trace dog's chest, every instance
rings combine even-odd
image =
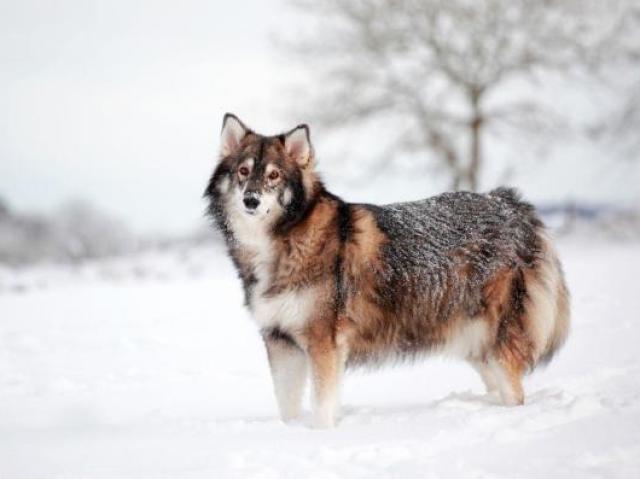
[[[279,288],[280,292],[274,293],[270,290],[277,261],[275,250],[276,248],[266,231],[261,231],[247,224],[243,217],[235,218],[232,224],[235,238],[245,252],[243,256],[247,259],[249,267],[256,281],[252,287],[248,299],[251,312],[254,319],[261,328],[277,327],[286,330],[296,329],[303,325],[309,318],[316,303],[317,295],[314,288],[302,287],[297,287],[293,284],[288,288]]]
[[[258,324],[260,328],[268,328],[277,327],[286,331],[299,328],[308,320],[311,315],[316,302],[317,296],[315,289],[307,287],[300,288],[295,285],[275,293],[271,289],[276,260],[271,245],[265,244],[258,248],[254,248],[251,257],[251,268],[256,281],[251,290],[249,297],[249,305],[253,318]]]
[[[257,281],[250,295],[250,307],[255,320],[261,328],[276,327],[286,330],[296,329],[304,324],[309,318],[312,313],[316,298],[315,291],[311,288],[292,288],[275,294],[269,291],[271,284],[272,262],[271,258],[263,258],[264,262],[256,264],[254,268],[254,273]]]
[[[310,317],[313,307],[314,301],[313,292],[308,289],[300,291],[288,291],[272,296],[264,296],[256,289],[251,299],[251,309],[255,320],[261,328],[272,327],[277,327],[285,331],[294,330],[303,325]]]

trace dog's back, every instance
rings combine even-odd
[[[375,217],[375,225],[384,235],[371,285],[361,280],[350,299],[357,305],[351,307],[350,318],[357,332],[353,337],[371,338],[367,341],[355,340],[350,350],[350,363],[362,363],[408,357],[438,351],[460,356],[476,365],[488,382],[513,381],[541,362],[548,361],[566,338],[569,320],[568,295],[560,265],[543,225],[530,204],[522,201],[514,190],[501,188],[486,194],[464,192],[448,193],[420,201],[379,206],[361,205]],[[523,400],[519,385],[505,401],[518,403]],[[368,306],[366,315],[361,315],[363,294],[376,308]]]

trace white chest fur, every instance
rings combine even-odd
[[[249,305],[254,319],[261,328],[278,327],[286,331],[298,329],[308,320],[312,312],[317,296],[315,288],[308,288],[287,290],[278,294],[265,294],[271,285],[274,259],[274,246],[269,236],[267,225],[262,225],[259,219],[240,214],[231,218],[231,225],[235,240],[244,248],[249,250],[254,273],[257,283],[253,286],[249,300]]]
[[[254,318],[261,327],[278,327],[285,331],[295,330],[301,327],[309,318],[313,309],[315,298],[314,290],[308,288],[301,290],[291,290],[272,296],[263,296],[257,287],[252,294],[251,303],[251,307]]]
[[[316,297],[316,291],[312,288],[292,289],[276,294],[266,294],[271,284],[271,274],[274,258],[267,252],[270,250],[263,250],[254,256],[254,272],[257,282],[254,286],[250,298],[250,307],[254,318],[261,328],[270,327],[278,327],[286,331],[299,328],[308,320],[312,312]]]

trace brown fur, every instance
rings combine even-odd
[[[403,305],[405,309],[399,312],[379,290],[378,280],[384,269],[380,254],[387,241],[385,234],[378,228],[370,212],[357,206],[352,209],[352,231],[350,237],[341,250],[337,235],[337,203],[332,198],[321,198],[306,219],[277,241],[277,258],[274,262],[273,281],[267,293],[272,294],[322,284],[322,290],[330,292],[336,254],[344,256],[344,282],[349,286],[343,314],[337,315],[331,308],[332,301],[326,301],[323,309],[318,309],[306,329],[292,334],[295,340],[311,349],[326,351],[340,344],[347,350],[347,362],[351,364],[368,363],[394,354],[421,350],[425,345],[436,346],[444,343],[455,335],[458,324],[469,320],[463,311],[447,312],[442,309],[448,302],[445,296],[439,301],[417,305]],[[487,323],[490,335],[496,339],[489,343],[480,356],[467,358],[476,361],[486,361],[489,356],[496,357],[505,368],[514,384],[536,362],[532,350],[532,340],[527,333],[527,317],[523,302],[527,283],[536,280],[535,268],[524,270],[507,270],[498,272],[484,287],[481,301],[484,310],[477,312],[479,319]],[[460,261],[457,279],[451,283],[463,282],[470,276],[469,265]],[[412,311],[414,307],[423,313],[425,321],[416,321]],[[412,285],[408,282],[400,293],[411,295]],[[445,294],[455,294],[456,284],[450,284]],[[558,301],[566,303],[565,295],[560,295]]]
[[[292,228],[288,235],[278,239],[275,244],[277,256],[272,273],[272,284],[266,294],[274,295],[284,291],[313,285],[321,282],[323,278],[332,274],[334,265],[331,259],[335,257],[339,248],[339,243],[337,239],[326,233],[335,229],[335,207],[330,200],[321,199],[305,220]]]
[[[287,153],[287,135],[264,137],[248,131],[241,141],[237,152],[223,158],[211,181],[210,194],[215,197],[216,184],[224,174],[235,181],[252,181],[269,191],[281,191],[287,185],[298,188],[296,211],[284,209],[283,219],[275,223],[270,234],[268,282],[259,299],[268,299],[311,290],[313,297],[310,316],[298,324],[286,326],[276,323],[263,329],[273,371],[285,360],[300,361],[303,354],[309,362],[316,401],[329,401],[346,365],[377,364],[387,359],[403,359],[456,346],[481,375],[489,390],[499,389],[505,404],[521,404],[524,399],[522,376],[537,364],[548,360],[567,335],[569,310],[568,295],[559,264],[538,220],[533,215],[530,219],[532,233],[522,241],[529,246],[515,250],[502,238],[499,229],[450,249],[437,259],[439,268],[419,270],[429,279],[394,267],[389,256],[393,241],[370,206],[346,203],[326,191],[314,171],[313,150],[304,161]],[[257,281],[257,251],[236,241],[226,222],[220,221],[221,228],[226,232],[231,254],[245,286],[248,303],[251,307],[252,289]],[[270,165],[279,169],[282,179],[273,181],[254,175],[251,180],[237,180],[235,170],[248,158],[260,158],[260,168]],[[502,257],[500,267],[486,273],[479,258]],[[534,290],[553,300],[546,311],[530,293]],[[548,328],[534,314],[554,315]],[[523,203],[516,206],[526,215],[528,206]],[[219,209],[213,213],[224,218]]]

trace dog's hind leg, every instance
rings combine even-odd
[[[502,358],[494,358],[490,359],[488,364],[492,374],[495,378],[502,403],[506,406],[511,406],[522,405],[524,402],[524,391],[522,383],[524,368],[516,361],[510,361]]]
[[[274,389],[282,420],[286,422],[297,418],[301,415],[302,399],[308,374],[307,358],[303,350],[287,336],[272,333],[264,336],[270,366]]]
[[[481,378],[488,394],[490,395],[499,396],[499,390],[498,379],[495,374],[489,363],[479,360],[473,360],[469,362],[476,371],[477,371]]]

